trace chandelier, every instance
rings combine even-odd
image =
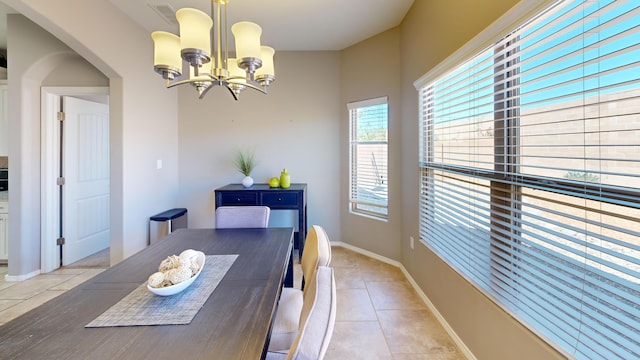
[[[261,27],[255,23],[242,21],[230,27],[235,39],[235,58],[228,58],[227,5],[230,0],[211,0],[211,16],[197,9],[183,8],[176,12],[176,18],[179,24],[180,36],[165,31],[156,31],[151,34],[154,44],[154,70],[165,79],[167,88],[189,83],[196,88],[201,100],[214,85],[225,86],[237,101],[240,92],[248,87],[266,94],[267,88],[275,79],[273,58],[274,48],[260,45]],[[189,77],[182,80],[178,79],[182,74],[184,60],[189,69]],[[215,13],[215,21],[212,19]]]

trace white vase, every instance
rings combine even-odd
[[[254,182],[253,178],[249,176],[245,176],[242,180],[242,185],[247,188],[248,188],[252,186]]]

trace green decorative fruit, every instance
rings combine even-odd
[[[280,186],[280,182],[279,178],[275,177],[272,177],[269,181],[269,186],[272,188],[276,188]]]

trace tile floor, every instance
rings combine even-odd
[[[332,264],[335,270],[337,290],[337,313],[334,333],[325,360],[385,359],[410,360],[430,359],[439,360],[465,359],[462,354],[414,290],[398,268],[340,247],[332,247]],[[0,266],[0,325],[38,306],[103,271],[104,267],[92,261],[65,268],[21,282],[4,282],[7,266]],[[301,272],[298,265],[295,276],[298,281]]]
[[[67,268],[59,269],[50,273],[42,274],[27,280],[18,282],[8,282],[4,280],[7,270],[7,266],[0,266],[0,326],[5,323],[61,294],[81,283],[91,278],[104,270],[103,268]]]
[[[325,359],[379,359],[418,360],[422,359],[449,360],[465,358],[398,268],[341,247],[332,247],[332,256],[331,265],[335,270],[337,293],[337,312],[334,332]]]

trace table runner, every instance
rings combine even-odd
[[[147,289],[147,283],[145,282],[84,327],[107,327],[153,325],[170,325],[189,324],[221,281],[239,255],[207,255],[205,264],[200,275],[188,288],[177,294],[170,296],[159,296],[152,293]]]

